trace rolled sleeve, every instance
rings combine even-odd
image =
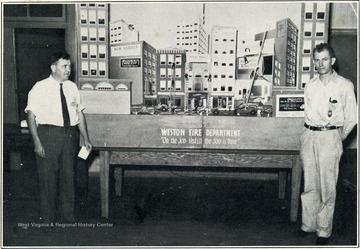
[[[24,111],[25,111],[26,114],[29,111],[33,112],[35,115],[35,117],[39,110],[39,106],[37,102],[37,101],[39,98],[39,96],[36,96],[36,92],[33,90],[31,90],[28,94],[28,102],[26,107]]]
[[[82,100],[80,95],[80,91],[79,93],[78,89],[76,89],[77,95],[77,112],[80,112],[84,110],[85,108],[83,104],[82,105]]]

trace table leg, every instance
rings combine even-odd
[[[108,218],[109,212],[109,152],[107,151],[100,151],[100,178],[101,198],[101,203],[102,217]]]
[[[300,194],[300,188],[302,172],[300,157],[300,155],[293,156],[292,174],[291,198],[291,206],[290,219],[292,222],[296,222],[297,218],[299,202]]]
[[[123,181],[124,175],[124,171],[122,167],[116,167],[114,171],[115,183],[115,188],[116,196],[121,196],[122,194]]]
[[[278,174],[278,179],[279,187],[278,198],[282,200],[285,198],[286,182],[287,172],[285,171],[280,171]]]

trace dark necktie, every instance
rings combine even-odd
[[[65,96],[63,90],[63,83],[60,83],[60,92],[62,108],[63,119],[64,121],[64,126],[65,128],[69,128],[70,126],[70,118],[68,110]]]

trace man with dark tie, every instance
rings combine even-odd
[[[66,52],[56,52],[50,58],[51,75],[47,78],[36,83],[28,94],[28,103],[25,109],[29,130],[34,142],[34,149],[36,156],[39,177],[40,197],[40,218],[42,222],[47,223],[56,221],[56,208],[55,206],[57,193],[59,193],[61,204],[62,215],[61,220],[67,222],[75,222],[74,209],[75,190],[74,183],[74,167],[79,149],[79,131],[83,138],[84,144],[88,150],[91,150],[92,145],[89,139],[85,117],[83,113],[84,108],[81,103],[80,94],[75,83],[69,80],[71,69],[70,55]]]

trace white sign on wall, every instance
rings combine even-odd
[[[111,55],[112,57],[121,56],[140,56],[141,54],[141,45],[139,44],[126,44],[128,45],[123,45],[111,46]]]

